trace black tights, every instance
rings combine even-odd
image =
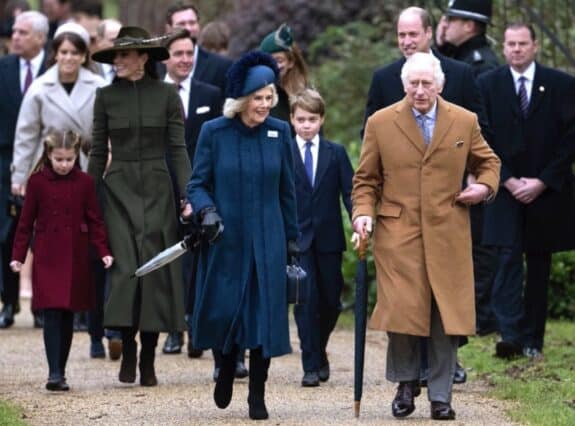
[[[65,371],[66,365],[70,351],[73,335],[73,326],[74,312],[62,309],[46,309],[44,312],[44,318],[43,335],[49,370],[49,379],[56,379],[65,377]]]
[[[140,331],[140,340],[142,348],[142,351],[154,351],[158,341],[159,333],[157,332],[152,332]],[[121,330],[123,345],[134,346],[136,345],[135,341],[135,337],[138,332],[138,329],[133,327],[122,327]]]

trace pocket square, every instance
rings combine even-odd
[[[210,107],[208,106],[201,106],[196,109],[196,114],[204,114],[209,112],[210,111]]]
[[[464,141],[462,140],[457,140],[455,143],[455,147],[459,148],[463,147],[464,143]]]

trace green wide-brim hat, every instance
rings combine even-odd
[[[162,61],[169,58],[169,53],[167,49],[159,43],[163,37],[159,37],[151,38],[149,33],[141,27],[122,27],[119,32],[117,37],[114,41],[114,45],[109,48],[103,49],[92,54],[91,58],[96,62],[112,64],[117,51],[133,50],[132,49],[143,51],[149,55],[150,60],[158,61]]]

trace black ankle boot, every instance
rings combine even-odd
[[[235,376],[235,372],[237,349],[227,354],[221,356],[221,363],[219,372],[214,390],[214,400],[217,407],[223,409],[227,407],[231,400],[233,392],[233,384]]]
[[[136,378],[137,354],[137,345],[135,339],[126,339],[122,338],[122,354],[121,365],[119,375],[119,381],[125,383],[134,383]]]
[[[141,386],[156,386],[158,382],[155,373],[154,361],[155,359],[155,347],[149,348],[142,347],[140,354],[140,361],[139,365],[140,377],[140,382]]]
[[[269,415],[265,403],[265,383],[267,378],[270,362],[270,358],[262,358],[262,349],[259,349],[250,351],[249,376],[249,392],[248,397],[249,417],[254,420],[261,420],[268,419]]]

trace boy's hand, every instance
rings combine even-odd
[[[103,264],[104,262],[104,267],[105,269],[109,269],[112,265],[114,261],[114,258],[111,256],[104,256],[102,259]]]
[[[11,269],[14,273],[18,273],[21,271],[22,267],[22,263],[18,261],[14,260],[9,263]]]

